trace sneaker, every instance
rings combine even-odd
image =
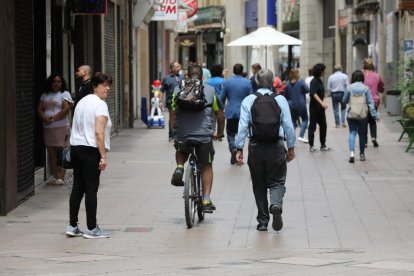
[[[83,235],[84,233],[77,227],[79,226],[74,227],[70,225],[69,224],[66,228],[66,232],[65,232],[68,237],[78,237]]]
[[[279,231],[282,229],[283,225],[282,216],[281,217],[282,212],[281,208],[277,205],[272,205],[270,208],[270,212],[273,216],[272,227],[275,231]]]
[[[347,126],[344,122],[342,125],[343,128],[346,128]]]
[[[330,150],[330,148],[325,145],[323,146],[321,146],[320,150],[322,151],[326,151],[325,152]]]
[[[109,238],[110,236],[110,234],[106,232],[99,228],[98,224],[93,230],[86,229],[83,235],[84,238],[90,239],[105,238]]]
[[[297,140],[303,143],[309,143],[308,139],[307,139],[303,137],[298,137],[298,139]]]
[[[230,161],[231,165],[237,164],[236,163],[236,156],[237,150],[232,150],[231,153],[231,157]]]
[[[354,156],[350,156],[349,163],[355,163],[355,157]]]
[[[377,141],[376,142],[376,138],[372,138],[372,142],[374,147],[378,147],[379,145]]]
[[[209,213],[211,213],[216,210],[216,208],[214,204],[213,204],[211,200],[203,200],[202,203],[202,205],[204,212]]]
[[[56,179],[55,185],[60,186],[66,185],[65,184],[65,182],[61,179]]]
[[[259,223],[257,226],[257,230],[260,231],[267,231],[268,229],[267,228],[267,224]]]
[[[311,153],[315,153],[319,151],[319,150],[315,148],[312,146],[311,146],[309,150]]]
[[[184,182],[182,181],[184,170],[184,168],[182,167],[177,167],[174,172],[172,176],[171,183],[174,186],[184,186]]]
[[[360,156],[360,161],[365,161],[366,159],[364,153],[361,153]]]
[[[341,126],[338,124],[336,124],[335,127],[338,128]]]

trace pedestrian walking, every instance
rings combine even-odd
[[[364,83],[369,87],[374,103],[375,108],[377,111],[380,103],[380,98],[379,93],[384,93],[384,84],[379,74],[375,70],[375,66],[373,63],[372,59],[368,58],[364,60],[363,68],[364,76]],[[377,139],[377,121],[371,115],[369,112],[367,123],[369,126],[370,133],[372,142],[374,147],[378,147],[379,145]],[[366,144],[368,140],[366,136]]]
[[[70,237],[83,236],[86,238],[108,238],[109,234],[101,229],[98,225],[96,217],[97,209],[97,194],[100,182],[100,173],[107,168],[107,153],[110,149],[110,136],[112,123],[109,115],[109,111],[105,100],[108,96],[112,79],[108,74],[98,72],[92,77],[93,94],[87,95],[79,102],[74,114],[71,137],[70,136],[71,150],[71,157],[73,165],[74,181],[69,201],[70,209],[70,222],[66,229],[66,235]],[[83,233],[78,226],[78,215],[81,202],[85,194],[85,204],[87,219],[87,227]]]
[[[364,74],[360,69],[353,72],[351,79],[351,84],[348,90],[345,91],[343,101],[345,104],[349,103],[349,108],[347,120],[350,132],[349,137],[349,146],[350,154],[349,163],[355,163],[355,147],[356,133],[359,137],[360,157],[361,162],[366,160],[365,153],[365,148],[367,132],[367,122],[369,114],[375,120],[378,120],[378,116],[370,90],[368,86],[364,85]]]
[[[246,136],[250,138],[248,149],[248,164],[251,176],[255,200],[258,211],[257,218],[258,223],[257,228],[258,231],[267,231],[267,227],[270,219],[269,211],[273,215],[272,228],[276,231],[282,230],[283,224],[282,216],[283,204],[283,198],[286,191],[285,185],[287,169],[287,162],[292,161],[295,157],[295,135],[287,100],[282,96],[277,96],[277,94],[272,92],[272,85],[274,77],[273,73],[268,69],[262,69],[257,73],[256,80],[259,87],[257,92],[245,98],[242,103],[239,126],[236,142],[237,148],[236,160],[239,167],[243,164],[243,149]],[[267,190],[269,190],[270,200],[270,209],[268,201]],[[288,150],[286,150],[284,142],[286,136]]]
[[[70,132],[70,125],[67,116],[73,104],[70,92],[68,92],[66,82],[61,74],[52,74],[46,81],[45,92],[41,94],[40,100],[37,109],[37,113],[43,124],[43,132],[44,140],[47,150],[52,178],[48,183],[50,185],[65,185],[64,179],[66,170],[64,168],[57,165],[57,155],[58,149],[65,146]]]
[[[325,111],[329,106],[324,102],[325,94],[325,90],[323,84],[322,78],[324,74],[326,68],[324,64],[319,63],[313,66],[313,78],[310,85],[310,99],[311,97],[309,108],[310,117],[310,121],[308,131],[308,137],[310,148],[310,153],[319,152],[314,146],[314,134],[316,130],[316,125],[319,124],[319,137],[321,146],[320,149],[322,151],[329,151],[330,148],[326,146],[326,141],[327,127]]]
[[[257,84],[255,80],[257,72],[261,70],[262,69],[260,64],[258,63],[253,63],[255,64],[251,65],[252,73],[253,74],[250,79],[252,86],[252,88],[253,92],[257,92],[258,89]]]
[[[300,127],[300,133],[298,139],[298,141],[305,143],[309,142],[307,138],[305,138],[305,134],[308,124],[308,115],[306,103],[306,96],[309,92],[309,88],[303,79],[300,79],[300,74],[298,69],[294,68],[290,71],[289,80],[286,85],[285,92],[285,96],[289,104],[289,105],[293,123],[295,130],[300,117],[301,124]]]
[[[213,212],[216,208],[210,198],[213,181],[213,163],[215,151],[213,145],[212,139],[218,139],[223,137],[224,123],[223,105],[216,95],[213,87],[207,84],[203,88],[202,81],[202,68],[197,65],[193,65],[188,68],[188,75],[184,83],[189,83],[193,89],[191,91],[199,89],[203,89],[204,99],[201,100],[207,104],[203,106],[196,107],[191,99],[185,95],[181,101],[178,94],[182,92],[178,86],[174,92],[171,109],[171,127],[174,131],[174,146],[176,150],[175,158],[177,166],[174,172],[170,183],[175,186],[183,186],[184,182],[182,180],[184,172],[184,165],[188,158],[191,151],[188,142],[198,141],[195,146],[196,152],[201,168],[201,177],[203,197],[202,204],[205,212]],[[216,120],[218,124],[217,131],[214,132]]]
[[[207,67],[206,63],[204,62],[202,63],[203,77],[203,81],[207,83],[207,82],[212,76],[210,71]]]
[[[223,91],[223,84],[225,80],[224,81],[223,74],[223,66],[220,64],[216,64],[211,67],[211,78],[210,78],[206,81],[207,80],[203,80],[203,82],[208,84],[214,87],[216,93],[220,99],[221,99]]]
[[[233,73],[234,75],[224,82],[223,88],[223,92],[222,101],[225,106],[225,110],[224,114],[226,119],[226,130],[227,138],[229,146],[229,150],[231,154],[230,162],[233,166],[236,162],[236,152],[235,137],[238,131],[238,127],[240,115],[240,108],[241,104],[245,97],[253,93],[251,81],[247,79],[242,76],[243,70],[243,65],[238,63],[233,66]]]
[[[162,84],[160,90],[165,96],[165,102],[168,109],[171,114],[171,112],[171,107],[173,94],[175,89],[179,84],[183,78],[183,76],[179,74],[180,70],[181,70],[181,66],[178,62],[174,61],[170,63],[169,67],[170,73],[162,80]],[[169,123],[169,141],[173,140],[173,136],[171,127],[170,126],[171,124]],[[170,118],[169,119],[171,123],[171,116],[170,114]]]
[[[89,94],[93,93],[93,88],[91,80],[92,76],[92,70],[90,66],[88,65],[83,65],[79,66],[75,73],[76,77],[82,81],[81,85],[78,91],[76,91],[75,96],[75,103],[74,108],[76,108],[77,103],[84,97]]]
[[[339,64],[335,65],[333,74],[329,76],[328,80],[327,87],[331,92],[332,101],[334,117],[335,121],[335,125],[337,128],[341,126],[346,128],[346,104],[342,101],[344,96],[344,91],[346,91],[349,84],[349,80],[347,75],[342,72],[342,66]],[[341,107],[341,116],[339,116],[339,104]]]

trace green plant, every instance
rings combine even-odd
[[[412,59],[408,59],[410,60],[406,62],[397,67],[397,70],[399,78],[395,84],[395,88],[401,91],[401,97],[400,95],[401,105],[402,107],[405,111],[406,107],[410,107],[414,105],[412,97],[414,94],[414,62]]]

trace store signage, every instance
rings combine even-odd
[[[163,21],[172,20],[176,21],[177,20],[178,12],[178,0],[155,0],[153,4],[157,7],[153,16],[151,19],[153,21]]]

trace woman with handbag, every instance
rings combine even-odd
[[[46,81],[46,92],[42,93],[40,99],[37,109],[38,115],[43,122],[43,127],[44,141],[46,146],[50,164],[50,171],[53,178],[47,183],[50,185],[64,185],[65,169],[57,165],[57,154],[58,150],[66,145],[66,141],[69,134],[70,125],[67,116],[73,104],[71,95],[67,90],[67,85],[62,75],[58,74],[52,74]]]
[[[378,120],[378,116],[370,90],[364,83],[364,74],[360,69],[353,72],[351,79],[351,84],[349,87],[349,91],[345,91],[343,99],[344,105],[349,103],[349,107],[347,119],[350,132],[349,137],[349,146],[350,154],[349,163],[355,163],[355,143],[357,132],[359,137],[360,157],[360,161],[366,161],[364,150],[365,150],[367,127],[368,113],[376,120]]]
[[[108,238],[110,235],[98,227],[96,218],[97,208],[97,194],[99,186],[101,171],[105,170],[107,165],[106,160],[106,152],[110,150],[110,135],[112,123],[109,115],[109,111],[105,100],[108,96],[112,79],[108,74],[98,72],[92,77],[93,93],[82,98],[77,105],[74,115],[70,140],[71,146],[71,160],[73,167],[74,177],[74,181],[69,202],[70,208],[70,222],[66,229],[66,235],[70,237],[83,236],[86,238]],[[82,199],[84,194],[87,219],[87,228],[83,233],[78,226],[78,215]]]

